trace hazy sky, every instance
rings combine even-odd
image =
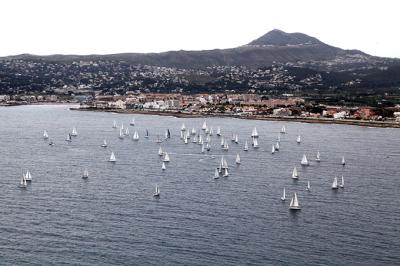
[[[400,57],[400,0],[394,0],[263,0],[141,0],[0,0],[0,56],[24,53],[43,54],[61,53],[66,54],[116,53],[125,52],[158,52],[172,50],[195,50],[236,47],[245,44],[275,28],[290,32],[302,32],[315,37],[326,43],[346,49],[358,49],[374,55],[393,57]]]

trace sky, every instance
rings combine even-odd
[[[240,0],[103,0],[0,0],[0,56],[14,55],[24,53],[43,55],[54,54],[103,54],[133,52],[160,52],[174,50],[198,50],[231,48],[246,44],[273,29],[278,29],[288,32],[301,32],[317,38],[328,44],[346,49],[358,49],[373,55],[400,58],[400,1],[395,0]]]

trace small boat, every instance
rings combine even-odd
[[[221,131],[220,127],[217,127],[217,132],[216,133],[218,137],[221,136]]]
[[[226,169],[225,167],[223,177],[228,177],[229,175],[227,167]]]
[[[162,164],[162,169],[163,171],[166,170],[166,166],[164,162]]]
[[[220,144],[222,148],[225,144],[225,142],[224,138],[221,138],[221,143]]]
[[[112,152],[110,157],[109,162],[116,162],[116,158],[114,153]]]
[[[71,142],[72,141],[71,134],[68,134],[66,140],[67,142]]]
[[[244,147],[244,151],[248,151],[249,150],[248,143],[246,140]]]
[[[160,146],[158,151],[158,155],[160,156],[164,156],[162,155],[164,154],[161,146]]]
[[[209,134],[209,136],[213,136],[213,129],[214,128],[210,127]]]
[[[281,198],[282,201],[285,201],[286,199],[285,187],[284,189],[283,187],[283,194]]]
[[[211,150],[211,147],[209,141],[206,145],[206,150],[209,151]]]
[[[149,133],[147,129],[146,128],[146,133],[144,137],[147,138],[149,138]]]
[[[275,145],[272,145],[271,153],[274,154],[275,152]]]
[[[301,208],[298,201],[297,195],[295,192],[294,195],[291,200],[289,208],[291,210],[300,210]]]
[[[117,124],[115,120],[114,119],[112,128],[117,128]]]
[[[278,135],[277,140],[279,143],[281,140],[281,139],[280,135]]]
[[[186,131],[186,128],[184,123],[182,123],[181,130],[182,131]]]
[[[296,140],[296,141],[299,145],[301,142],[301,137],[299,134]]]
[[[206,130],[207,128],[207,126],[206,121],[204,121],[202,126],[202,130]]]
[[[235,142],[235,134],[232,134],[231,141],[234,142]]]
[[[139,139],[139,135],[137,131],[135,131],[132,138],[134,141],[138,141]]]
[[[316,157],[315,161],[316,160],[318,162],[320,162],[320,153],[318,150]]]
[[[239,154],[237,154],[235,162],[237,163],[235,164],[241,164],[241,160]]]
[[[19,187],[25,189],[27,188],[27,182],[25,178],[25,176],[23,173],[20,181]]]
[[[124,134],[125,136],[129,136],[130,132],[129,133],[129,128],[126,128]]]
[[[197,143],[198,141],[198,137],[195,135],[193,138],[192,143]]]
[[[298,179],[298,174],[297,169],[295,166],[292,172],[292,179]]]
[[[308,166],[309,164],[309,163],[305,154],[304,153],[301,161],[301,165],[304,166]]]
[[[119,138],[119,139],[123,139],[124,137],[123,129],[121,128],[120,127]]]
[[[72,131],[71,136],[78,136],[77,129],[74,127]]]
[[[280,133],[285,134],[286,134],[286,130],[285,126],[282,126]]]
[[[184,139],[184,143],[187,144],[188,144],[188,138],[186,136]]]
[[[344,177],[342,174],[341,181],[340,188],[344,188]]]
[[[259,147],[257,138],[254,138],[253,141],[253,148],[258,149]]]
[[[52,141],[50,142],[49,143],[50,146],[54,146],[56,144]]]
[[[217,167],[215,170],[214,177],[212,178],[217,179],[220,177],[220,174]]]
[[[332,189],[338,189],[338,181],[336,176],[335,175],[332,185]]]
[[[160,190],[158,185],[156,183],[155,194],[154,192],[153,197],[159,198],[160,196]]]
[[[164,141],[161,140],[159,135],[157,135],[156,143],[161,143]]]
[[[229,146],[227,142],[225,142],[223,148],[222,146],[222,150],[227,151],[229,150]]]
[[[169,129],[167,129],[165,133],[165,138],[167,139],[171,138],[171,134]]]
[[[191,133],[192,135],[196,135],[196,131],[195,128],[192,128]]]
[[[44,130],[43,135],[43,139],[47,140],[49,138],[48,134],[46,130]]]
[[[107,143],[105,139],[104,138],[103,145],[102,143],[101,147],[106,148],[107,147]]]
[[[344,166],[346,164],[344,156],[343,155],[341,162],[342,165]]]
[[[201,149],[201,153],[205,153],[205,148],[204,144],[202,144]]]
[[[87,179],[89,176],[88,170],[86,169],[85,169],[82,176],[83,179]]]
[[[254,128],[251,135],[252,138],[258,138],[259,137],[256,127],[254,127]]]
[[[311,181],[308,181],[306,189],[307,191],[311,191],[310,182]]]
[[[135,126],[135,120],[133,117],[132,120],[130,122],[130,126]]]
[[[236,133],[234,141],[237,145],[238,143],[238,135]]]
[[[170,160],[170,158],[167,152],[165,152],[164,155],[163,162],[169,162]]]
[[[28,169],[25,175],[25,179],[27,182],[31,182],[32,181],[32,177],[30,172],[29,171]]]

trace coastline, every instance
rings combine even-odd
[[[393,122],[379,121],[354,120],[350,119],[342,119],[344,120],[329,118],[316,118],[294,117],[285,117],[265,116],[255,115],[241,116],[229,114],[193,114],[176,112],[166,111],[152,111],[148,110],[144,111],[140,111],[131,109],[106,109],[84,108],[75,108],[71,107],[70,110],[77,111],[109,112],[115,113],[130,114],[159,115],[157,116],[171,116],[181,118],[199,118],[214,117],[229,118],[246,119],[253,120],[276,121],[284,121],[291,122],[308,123],[331,124],[352,125],[365,127],[388,128],[400,128],[400,123]]]

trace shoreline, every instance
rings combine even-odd
[[[170,116],[180,118],[192,118],[211,117],[232,118],[253,120],[276,121],[284,121],[291,122],[308,123],[331,124],[352,125],[365,127],[386,128],[400,128],[400,123],[393,122],[377,121],[371,121],[357,120],[345,119],[341,120],[330,118],[315,118],[293,117],[285,117],[263,116],[254,115],[244,116],[239,116],[228,114],[196,114],[182,113],[167,111],[169,112],[157,111],[141,111],[130,109],[106,109],[84,108],[75,108],[71,107],[70,110],[77,111],[109,112],[115,113],[128,114],[158,115],[159,116]]]

